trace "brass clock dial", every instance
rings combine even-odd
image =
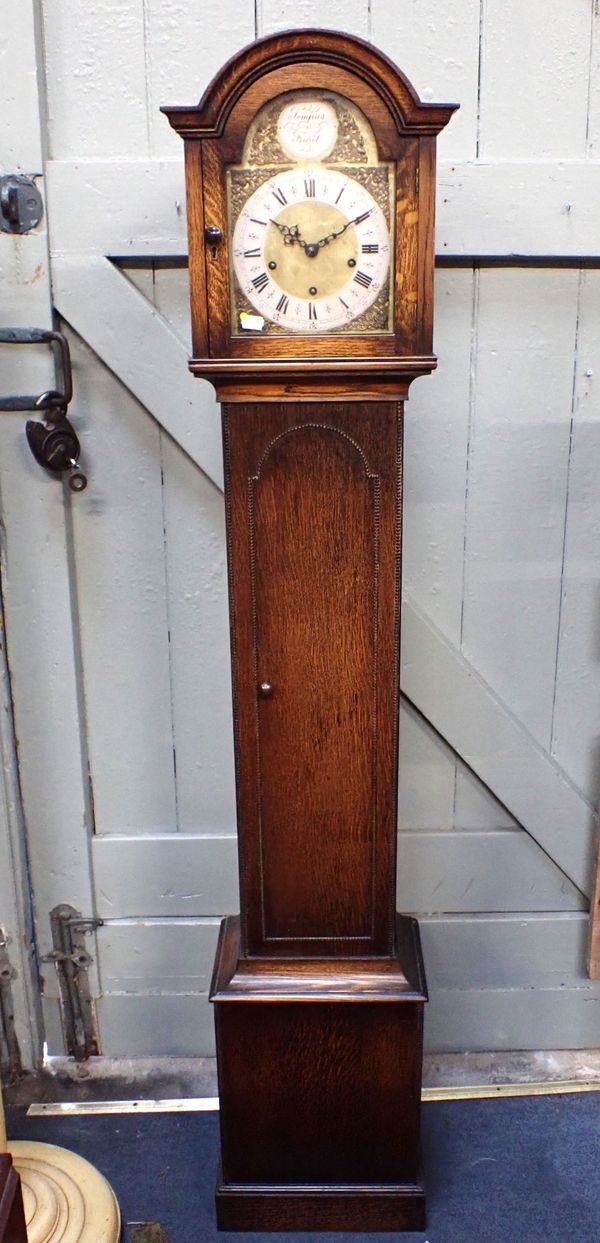
[[[243,163],[228,170],[228,193],[231,267],[231,316],[233,333],[321,334],[390,331],[392,315],[390,274],[393,253],[392,220],[393,178],[391,166],[379,160],[371,128],[355,105],[331,92],[295,91],[275,99],[255,118],[246,142]]]
[[[350,176],[325,165],[301,165],[271,177],[250,196],[237,219],[233,237],[233,266],[239,286],[259,315],[294,332],[322,332],[348,325],[370,307],[384,286],[389,273],[390,243],[386,222],[380,207],[366,188]]]

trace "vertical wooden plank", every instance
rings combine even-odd
[[[600,310],[600,271],[588,270],[581,273],[577,362],[563,568],[559,642],[558,646],[552,744],[552,754],[592,802],[597,801],[600,784],[600,758],[597,739],[600,734],[600,675],[598,631],[598,581],[600,573],[600,391],[600,339],[598,333]]]
[[[417,381],[411,386],[410,397],[405,409],[403,572],[404,587],[451,641],[459,645],[462,608],[462,572],[464,548],[465,497],[470,415],[471,349],[474,306],[474,283],[472,270],[439,270],[436,277],[435,347],[439,357],[438,369],[425,382]]]
[[[388,0],[371,0],[371,37],[374,43],[385,51],[407,75],[423,100],[442,102],[460,102],[460,109],[438,140],[438,159],[470,159],[476,155],[477,132],[480,7],[478,0],[461,0],[451,6],[425,4],[420,0],[407,0],[394,6],[392,20]]]
[[[151,152],[154,157],[166,156],[181,158],[181,140],[158,110],[162,104],[191,104],[198,100],[218,68],[238,50],[255,38],[254,4],[248,0],[206,0],[200,5],[190,4],[188,0],[172,0],[166,5],[163,0],[144,0],[145,18],[145,40],[147,75],[148,119]]]
[[[75,335],[70,333],[74,370],[75,395],[72,413],[81,436],[89,487],[72,505],[77,592],[90,767],[94,796],[95,830],[101,833],[176,831],[176,820],[169,655],[168,615],[159,429],[150,417]]]
[[[176,765],[178,823],[180,831],[209,833],[235,830],[236,823],[231,702],[231,680],[223,494],[168,436],[162,435],[161,441],[168,596],[174,738]],[[189,337],[188,274],[182,269],[157,268],[154,275],[153,303],[182,339]]]
[[[590,61],[589,98],[589,107],[587,141],[587,153],[590,158],[597,159],[600,149],[600,0],[593,0],[592,33],[592,41]]]
[[[90,807],[84,761],[85,740],[71,603],[68,509],[62,487],[38,467],[26,446],[23,414],[0,415],[0,501],[3,532],[3,588],[7,647],[30,871],[27,879],[33,907],[38,955],[43,957],[52,948],[48,913],[58,903],[69,902],[88,915],[94,913],[89,861]],[[42,172],[44,137],[41,119],[45,107],[39,91],[44,80],[36,3],[26,0],[3,26],[0,35],[0,69],[4,107],[0,166],[33,174]],[[0,315],[3,326],[53,326],[45,216],[36,230],[21,236],[0,234],[0,262],[3,296]],[[50,351],[42,347],[1,347],[2,391],[18,393],[55,386],[54,368]],[[54,969],[47,971],[46,1012],[56,1020],[58,992]],[[43,1035],[35,1027],[35,1009],[31,1005],[32,1031],[37,1056]],[[91,986],[97,992],[97,978],[92,970]],[[26,993],[19,1004],[30,1005]],[[17,932],[26,937],[26,927]]]
[[[0,544],[0,938],[6,942],[6,954],[15,974],[11,987],[14,1010],[14,1025],[20,1060],[24,1068],[32,1069],[36,1066],[40,1055],[41,1039],[39,1002],[33,952],[33,930],[31,917],[24,823],[14,731],[12,699],[7,662],[2,595],[2,548]]]
[[[570,270],[532,270],[490,269],[481,271],[474,413],[470,449],[462,652],[544,748],[550,745],[560,593],[573,379],[573,354],[576,330],[578,273]]]
[[[332,29],[366,38],[369,38],[369,7],[368,0],[331,0],[326,7],[318,0],[257,0],[257,36],[265,35],[298,27],[315,27],[325,29]]]
[[[164,481],[166,548],[169,597],[174,734],[177,775],[178,824],[182,831],[220,832],[236,828],[231,707],[231,687],[223,496],[174,443],[164,436],[162,446]]]
[[[539,159],[558,157],[573,159],[585,156],[592,5],[588,2],[553,6],[551,12],[544,0],[529,0],[525,5],[514,0],[507,6],[506,0],[485,0],[483,11],[479,153],[486,158]]]
[[[405,410],[403,529],[403,585],[449,639],[459,646],[461,629],[465,510],[470,412],[472,331],[476,289],[473,270],[438,270],[435,283],[435,323],[434,346],[439,355],[439,365],[426,384],[413,383]],[[400,736],[400,823],[415,822],[420,801],[425,824],[435,824],[430,781],[424,782],[420,796],[412,779],[403,784],[405,734]],[[455,774],[455,762],[450,750],[443,761],[444,808],[438,807],[441,824],[452,825]],[[415,761],[407,756],[409,770]],[[403,649],[405,659],[410,659],[410,653]]]
[[[50,155],[55,159],[139,157],[148,153],[146,74],[144,46],[144,3],[140,0],[99,0],[94,4],[73,5],[69,0],[42,0],[50,146]]]

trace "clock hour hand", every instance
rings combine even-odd
[[[305,248],[306,244],[300,236],[300,230],[298,225],[289,226],[281,223],[271,217],[271,223],[279,230],[283,237],[284,243],[289,245],[297,243]]]
[[[317,254],[323,242],[311,243],[305,241],[300,234],[300,229],[298,225],[289,226],[281,223],[271,218],[271,221],[280,232],[283,237],[284,244],[289,245],[296,243],[302,248],[308,258],[314,258]]]

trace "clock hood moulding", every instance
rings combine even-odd
[[[383,53],[365,41],[339,32],[306,29],[284,32],[255,42],[235,55],[216,76],[197,106],[164,106],[162,110],[185,144],[192,335],[191,371],[214,384],[220,399],[239,400],[259,391],[264,400],[288,400],[320,391],[324,400],[351,399],[378,398],[404,400],[411,380],[436,368],[433,340],[433,299],[436,136],[449,121],[458,105],[423,103],[406,77]],[[385,283],[371,253],[354,275],[336,283],[330,271],[331,290],[310,302],[320,282],[309,280],[302,295],[296,287],[305,274],[289,267],[280,288],[269,270],[283,269],[280,254],[264,254],[264,246],[235,233],[241,210],[232,190],[234,171],[245,194],[257,194],[261,183],[243,182],[245,142],[251,125],[269,103],[297,90],[325,91],[349,102],[370,128],[376,155],[372,167],[388,168],[389,200],[385,210],[373,186],[355,176],[358,218],[344,222],[342,207],[336,219],[329,184],[317,196],[323,216],[319,245],[355,226],[360,253],[391,249]],[[381,226],[390,230],[384,245],[379,234],[361,237],[357,226],[366,217],[367,193],[383,213]],[[337,297],[346,318],[333,324],[328,297]],[[236,267],[236,255],[253,261],[258,250],[256,269]],[[369,320],[371,305],[381,289],[387,298]],[[323,252],[299,239],[310,261]],[[278,185],[270,190],[285,207],[284,189]],[[291,221],[284,219],[272,222],[282,231]],[[257,305],[258,294],[274,304]],[[348,289],[362,303],[347,301]],[[355,267],[358,251],[346,260]],[[292,186],[295,203],[303,198]],[[373,299],[362,296],[372,286]],[[298,319],[283,320],[288,311]]]
[[[345,34],[323,30],[293,30],[266,37],[251,44],[232,57],[215,77],[196,106],[165,106],[161,108],[176,131],[186,138],[215,138],[222,134],[231,108],[265,70],[266,65],[270,71],[300,62],[308,62],[334,65],[350,72],[372,87],[386,105],[401,136],[435,136],[447,125],[458,104],[439,104],[422,102],[409,80],[386,55],[365,40]],[[296,47],[289,46],[291,38],[296,39]]]

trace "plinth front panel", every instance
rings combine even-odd
[[[231,405],[224,408],[233,649],[235,724],[244,950],[276,954],[369,953],[390,951],[393,940],[395,830],[395,756],[398,683],[397,646],[400,523],[399,519],[400,407],[393,403]]]
[[[418,1179],[422,1002],[360,1003],[216,1003],[223,1181],[233,1184],[410,1184]]]

